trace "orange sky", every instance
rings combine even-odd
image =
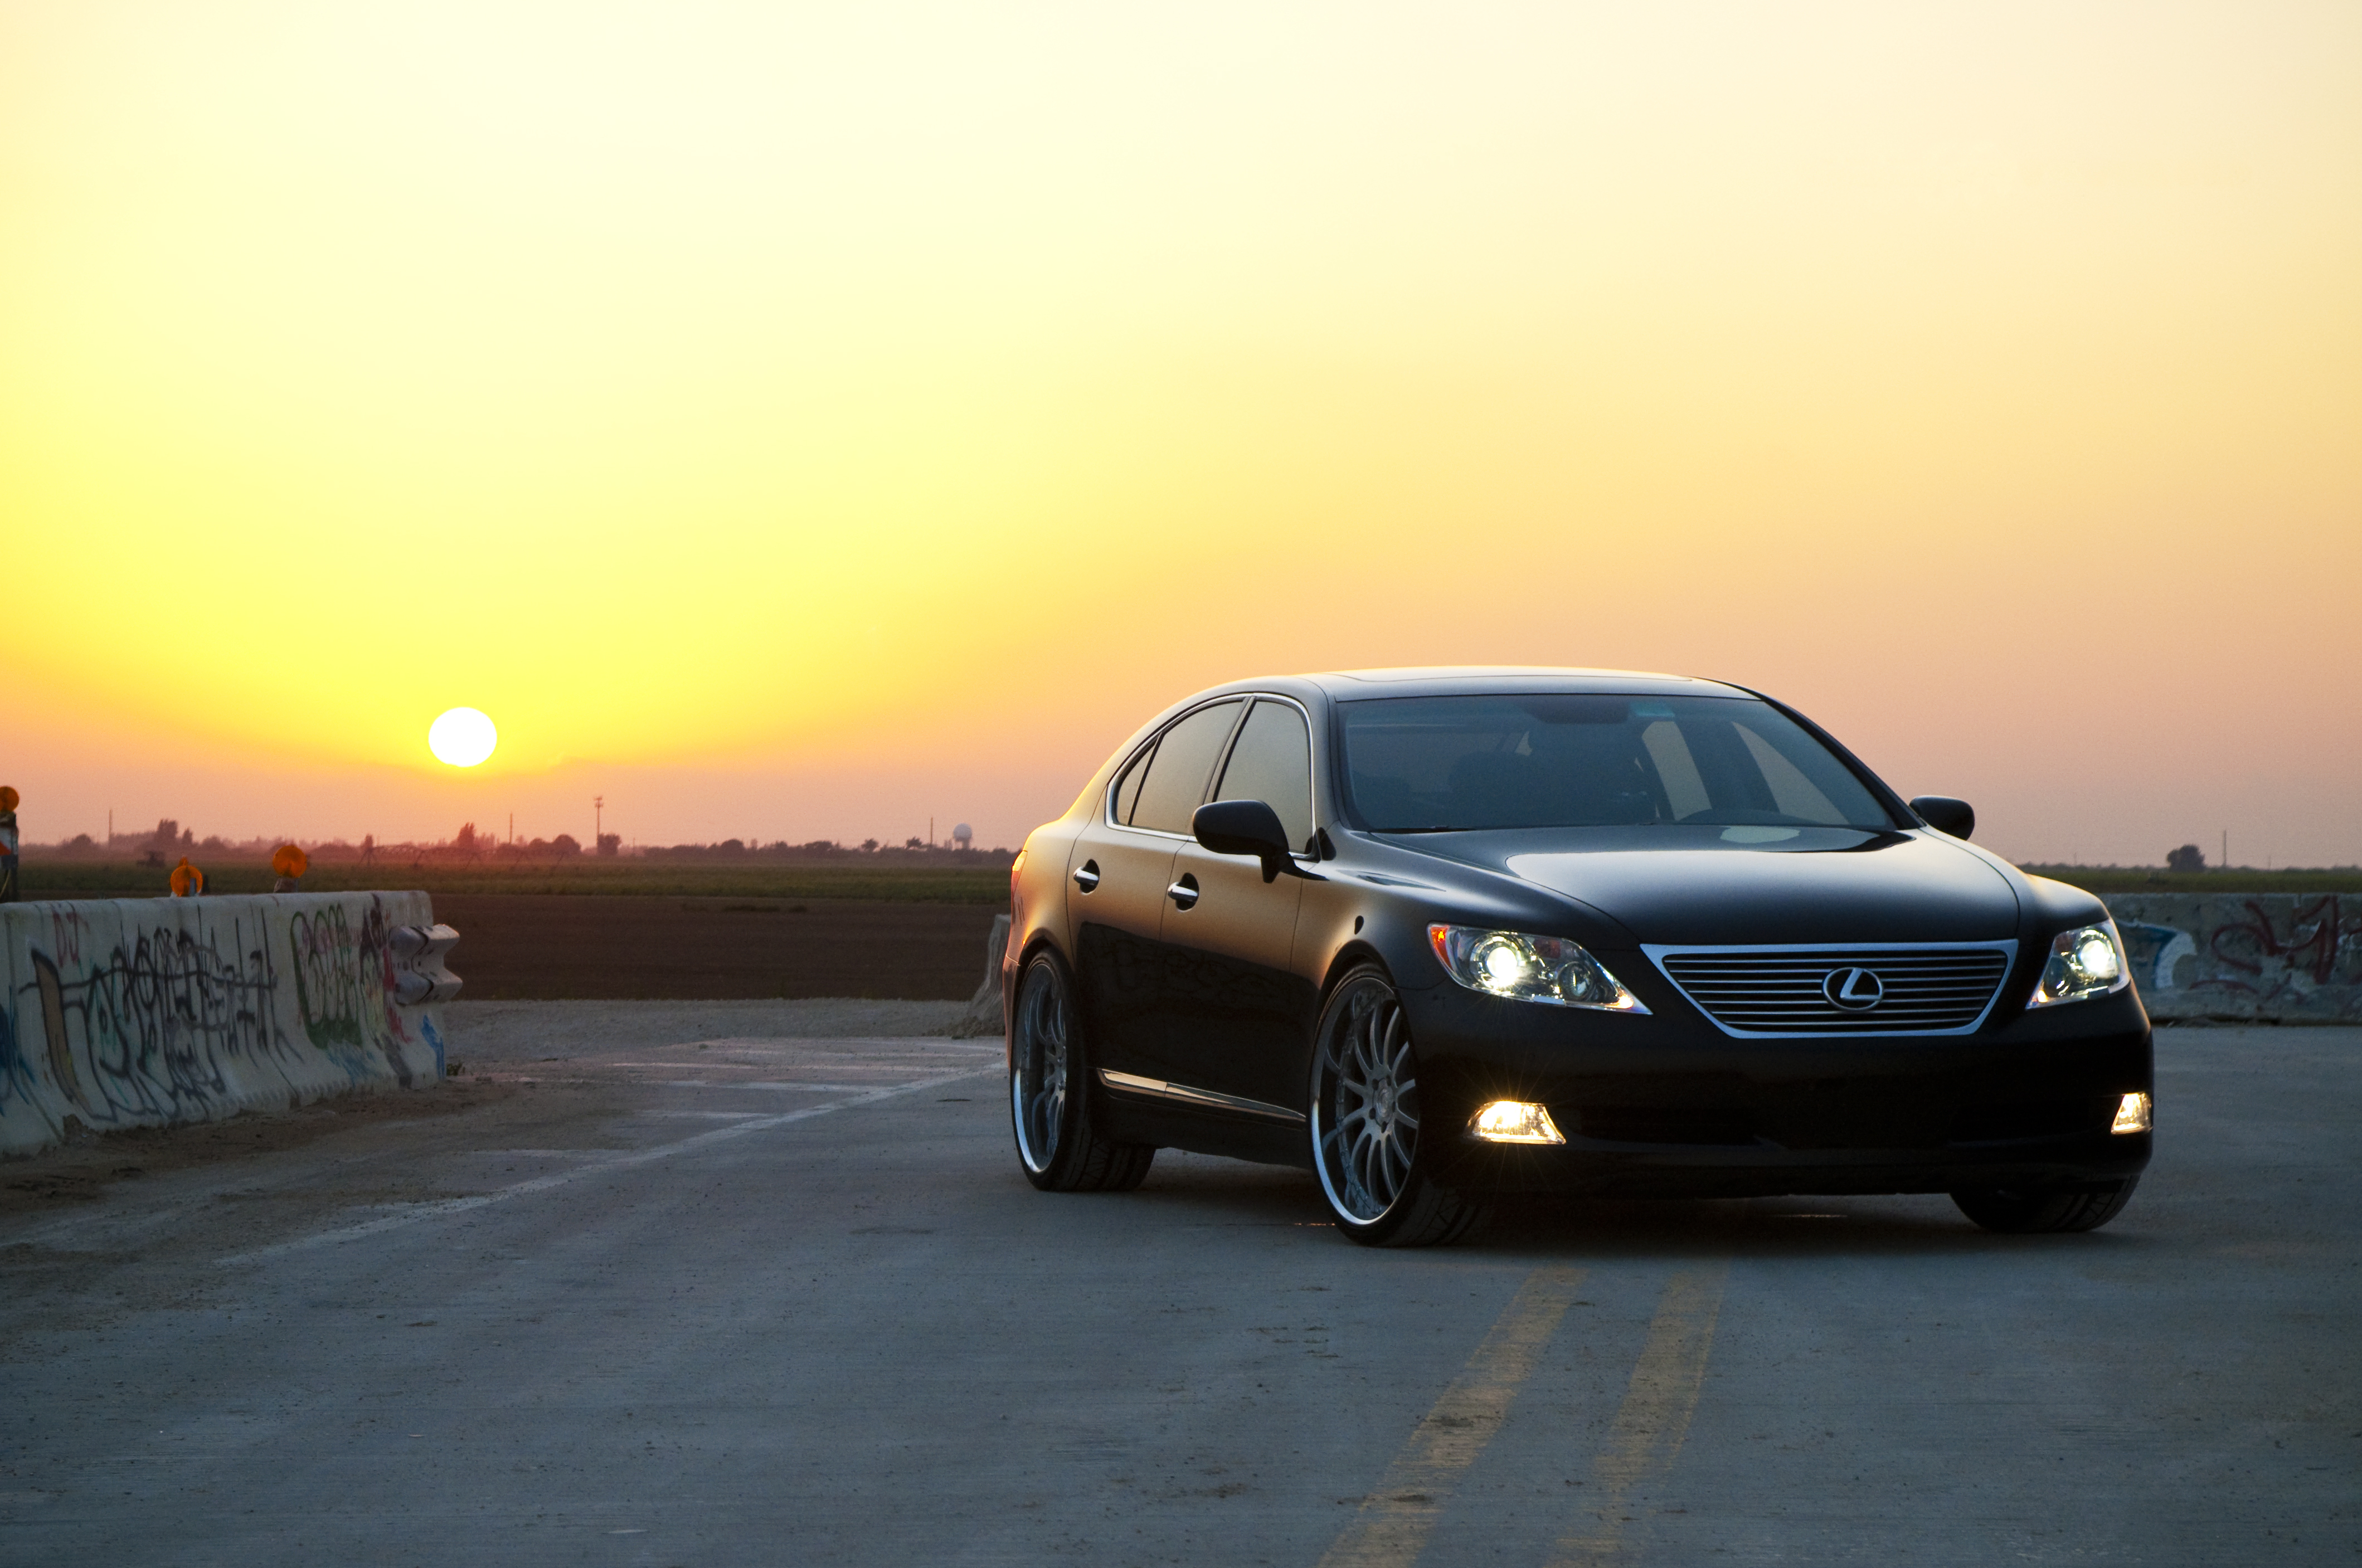
[[[463,819],[587,838],[592,793],[631,838],[893,838],[969,819],[984,843],[1016,844],[1143,716],[1196,687],[1253,671],[1494,659],[1668,669],[1765,687],[1823,720],[1902,789],[1968,795],[2004,854],[2138,862],[2228,828],[2235,861],[2362,862],[2362,11],[2349,5],[1440,6],[943,5],[38,3],[0,4],[0,491],[12,648],[5,769],[35,840],[176,815],[201,833],[445,836]],[[502,749],[467,775],[427,756],[427,723],[461,703],[500,722]]]

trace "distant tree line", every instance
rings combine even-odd
[[[677,861],[758,860],[767,862],[821,862],[880,857],[898,860],[924,856],[959,865],[1007,864],[1014,856],[1006,847],[983,850],[932,846],[914,835],[899,847],[884,845],[873,837],[853,846],[827,840],[761,843],[732,838],[718,843],[643,846],[638,853],[645,858]]]

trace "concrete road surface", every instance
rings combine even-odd
[[[925,1038],[688,1040],[680,1028],[543,1054],[513,1016],[487,1102],[451,1115],[369,1121],[289,1148],[113,1184],[95,1200],[11,1209],[0,1231],[0,1562],[118,1564],[1419,1563],[2329,1563],[2362,1554],[2362,1030],[2182,1030],[2160,1033],[2159,1162],[2125,1217],[2094,1236],[2004,1240],[1974,1231],[1940,1198],[1529,1207],[1476,1244],[1431,1253],[1366,1253],[1333,1234],[1305,1175],[1167,1154],[1136,1195],[1050,1198],[1022,1183],[1009,1145],[997,1046]]]

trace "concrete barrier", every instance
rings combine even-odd
[[[2136,984],[2152,1018],[2161,1021],[2224,1021],[2345,1023],[2362,1022],[2362,899],[2331,894],[2116,894],[2104,899],[2125,942]]]
[[[1001,966],[1010,933],[1010,916],[999,914],[986,942],[984,977],[960,1020],[948,1032],[954,1039],[1004,1035],[1006,1029],[1002,994]]]
[[[0,1154],[26,1154],[63,1141],[70,1120],[97,1131],[222,1118],[248,1109],[280,1109],[352,1090],[432,1086],[444,1076],[444,1045],[438,1006],[459,988],[441,961],[458,933],[436,925],[425,892],[366,892],[29,903],[0,906],[0,980],[7,988],[0,1018]]]

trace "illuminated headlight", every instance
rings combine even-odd
[[[1432,947],[1447,972],[1462,986],[1505,999],[1630,1013],[1645,1013],[1649,1010],[1602,965],[1580,944],[1560,938],[1528,933],[1435,924],[1428,928]]]
[[[2153,1110],[2151,1096],[2145,1091],[2123,1094],[2111,1128],[2111,1133],[2119,1134],[2149,1132],[2152,1129]]]
[[[1478,1138],[1489,1142],[1521,1144],[1562,1144],[1565,1141],[1543,1105],[1529,1102],[1496,1100],[1484,1105],[1472,1120],[1471,1130]]]
[[[2060,933],[2054,939],[2046,967],[2029,1005],[2036,1008],[2085,999],[2124,989],[2131,982],[2117,933],[2112,921]]]

